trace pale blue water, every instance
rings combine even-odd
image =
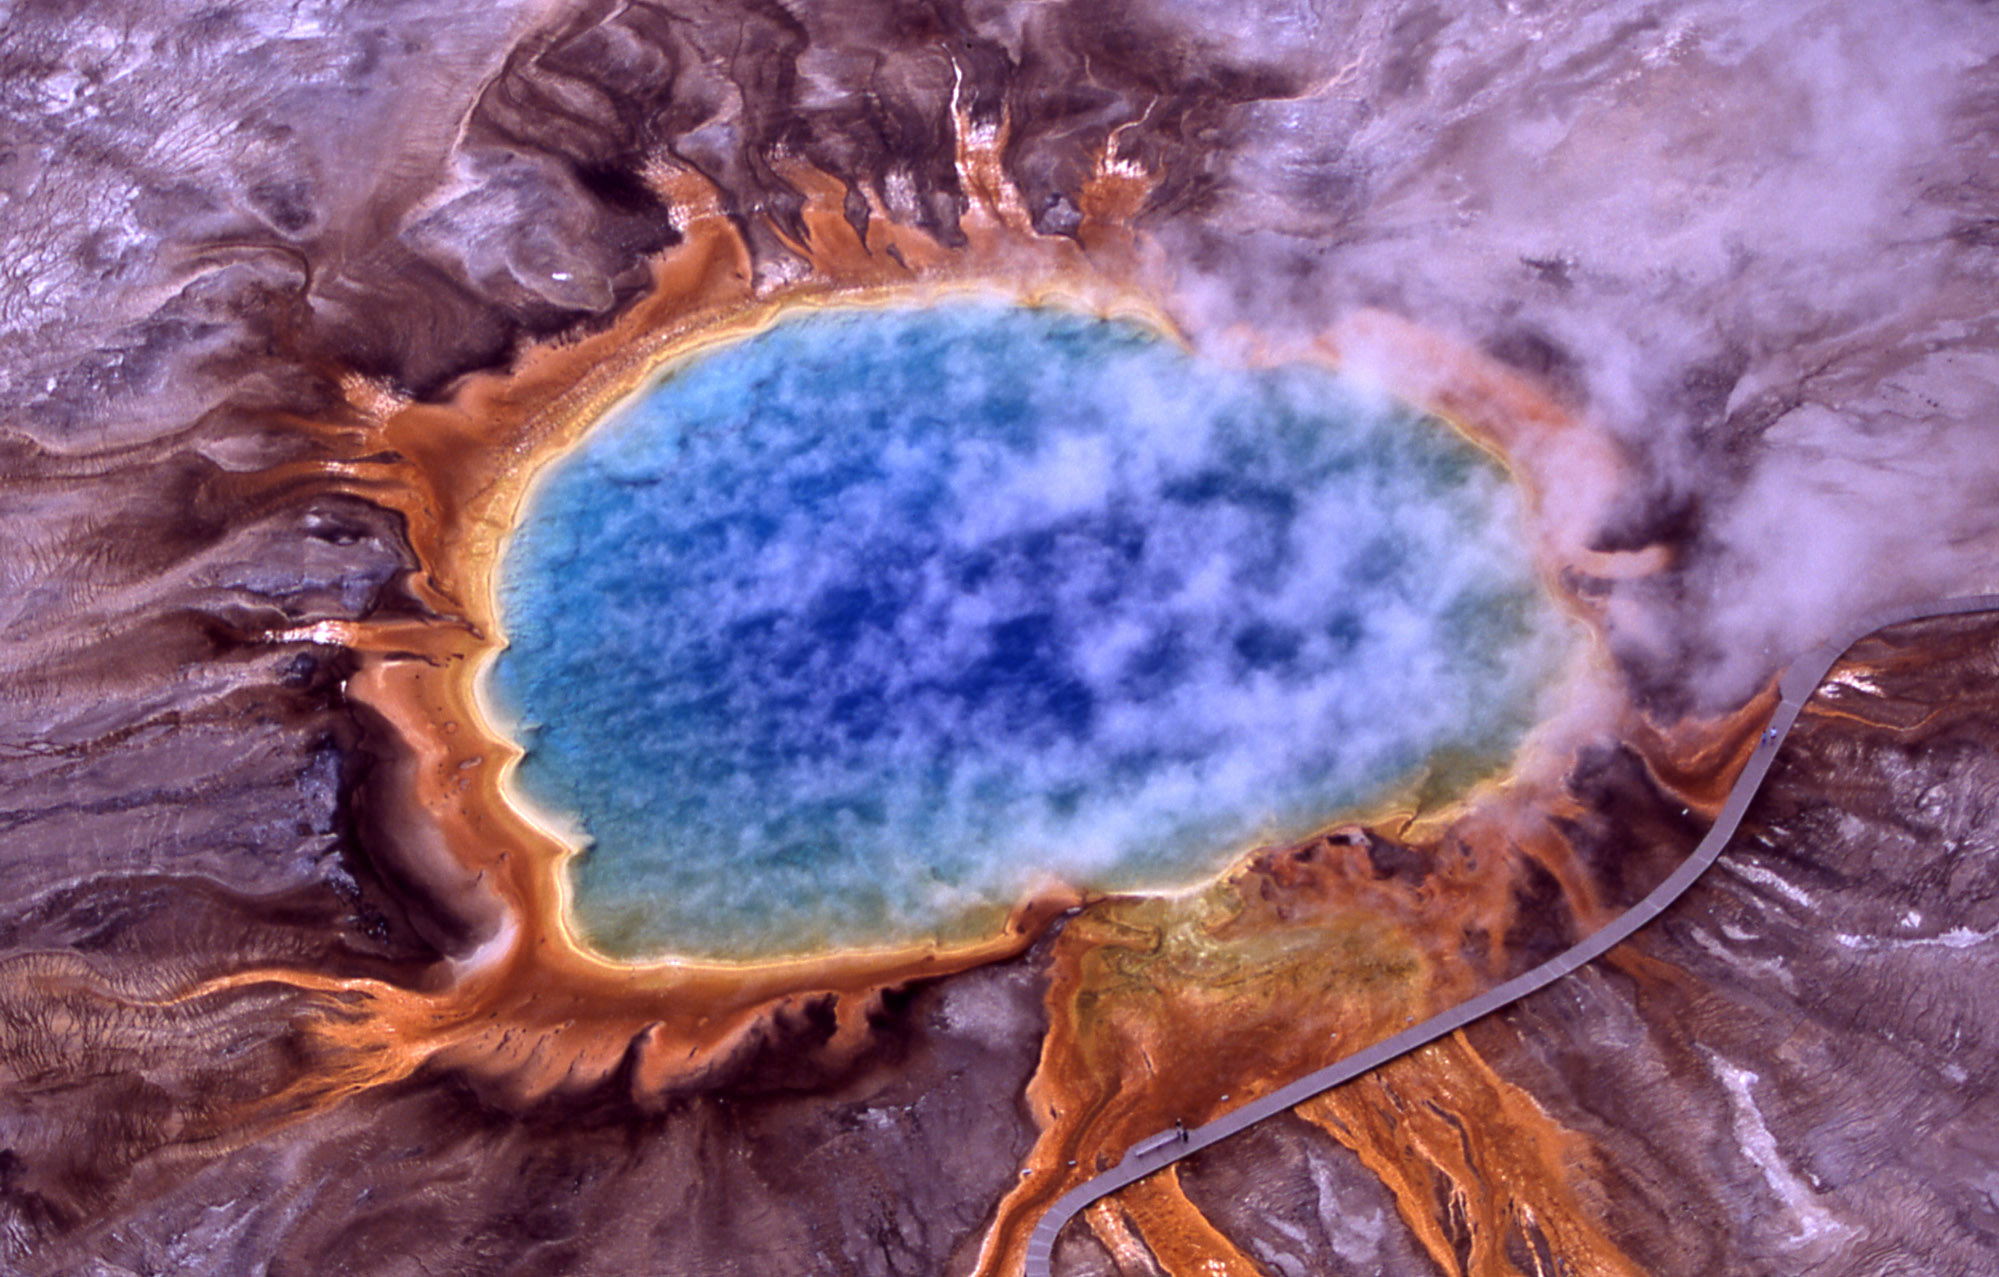
[[[1105,887],[1170,886],[1216,870],[1253,842],[1300,834],[1408,778],[1444,747],[1501,758],[1530,723],[1570,635],[1535,580],[1523,545],[1519,494],[1500,469],[1443,425],[1366,396],[1322,368],[1250,372],[1196,359],[1134,327],[1041,310],[962,305],[815,314],[691,362],[615,415],[538,481],[501,570],[499,596],[510,646],[491,670],[490,691],[528,749],[517,783],[537,804],[572,816],[592,842],[573,868],[576,923],[606,953],[751,957],[959,933],[990,922],[1042,874]]]

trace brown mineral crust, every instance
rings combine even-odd
[[[632,1103],[629,1088],[613,1085],[546,1104],[495,1106],[457,1077],[439,1072],[364,1089],[342,1104],[320,1106],[285,1126],[173,1161],[142,1162],[121,1200],[150,1226],[132,1230],[101,1209],[76,1210],[32,1258],[35,1271],[68,1272],[96,1261],[136,1272],[392,1273],[479,1265],[506,1274],[757,1273],[962,1272],[971,1257],[952,1259],[1011,1182],[1031,1139],[1018,1097],[1034,1062],[1043,989],[1032,962],[1014,960],[915,988],[878,1008],[871,1055],[832,1075],[801,1075],[797,1052],[772,1054],[758,1072],[656,1109]],[[47,1188],[16,1173],[16,1191]],[[89,1176],[88,1150],[78,1150],[79,1173]]]

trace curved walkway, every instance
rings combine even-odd
[[[1906,608],[1882,614],[1800,658],[1783,676],[1779,706],[1709,830],[1688,859],[1638,903],[1592,935],[1543,964],[1415,1026],[1308,1075],[1197,1128],[1166,1132],[1138,1141],[1113,1168],[1071,1189],[1052,1204],[1031,1233],[1026,1252],[1025,1277],[1050,1277],[1056,1237],[1074,1216],[1098,1199],[1316,1095],[1359,1076],[1540,989],[1598,957],[1633,934],[1683,894],[1727,846],[1770,769],[1776,753],[1805,704],[1840,657],[1862,639],[1893,625],[1924,619],[1999,610],[1999,595],[1980,595]]]

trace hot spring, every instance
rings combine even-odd
[[[1505,766],[1577,637],[1532,571],[1519,492],[1500,466],[1450,428],[1314,365],[1255,370],[1204,360],[1136,325],[1044,309],[964,305],[815,312],[671,368],[536,479],[496,587],[508,645],[487,673],[487,698],[527,752],[512,781],[520,796],[569,823],[585,849],[570,865],[572,923],[608,955],[756,958],[985,933],[1040,880],[1116,889],[1166,888],[1212,874],[1254,844],[1299,836],[1448,765],[1460,780]]]

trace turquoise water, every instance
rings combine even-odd
[[[515,782],[534,803],[570,817],[589,844],[573,865],[574,920],[605,953],[758,957],[957,933],[984,925],[1044,875],[1104,887],[1169,886],[1215,871],[1251,843],[1304,833],[1415,774],[1441,749],[1500,759],[1530,724],[1570,634],[1534,578],[1522,539],[1520,495],[1500,469],[1454,433],[1315,367],[1250,372],[1198,359],[1136,327],[1045,310],[962,305],[813,314],[690,362],[617,412],[537,482],[500,570],[499,598],[509,645],[490,671],[489,692],[528,751]]]

